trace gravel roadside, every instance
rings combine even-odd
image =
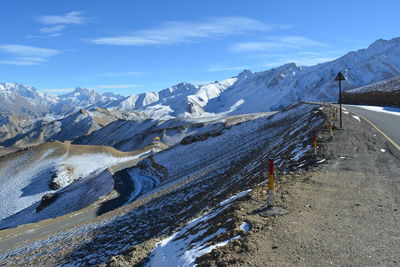
[[[198,259],[199,266],[370,266],[400,266],[400,162],[397,157],[397,152],[378,132],[361,118],[361,122],[347,114],[343,118],[344,130],[335,130],[333,140],[320,143],[319,159],[327,159],[323,163],[307,171],[298,171],[280,178],[277,191],[277,204],[287,209],[289,214],[281,217],[271,218],[263,218],[253,212],[265,205],[267,196],[266,185],[260,186],[251,192],[249,200],[241,201],[235,212],[235,216],[250,223],[251,229],[245,236]],[[326,140],[329,134],[325,132],[319,135],[319,139]]]

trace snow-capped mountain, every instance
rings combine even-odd
[[[51,107],[57,103],[57,98],[53,96],[37,91],[34,87],[26,86],[16,83],[0,83],[0,112],[20,116],[38,116],[42,115],[51,111]]]
[[[71,93],[56,97],[37,92],[35,88],[14,84],[1,84],[0,89],[0,100],[5,103],[1,107],[0,111],[12,113],[38,115],[48,112],[67,113],[88,107],[103,107],[111,110],[138,111],[154,119],[165,119],[173,117],[196,117],[218,115],[230,115],[278,110],[300,100],[321,101],[336,101],[338,96],[337,85],[334,79],[338,72],[342,71],[346,78],[343,89],[348,90],[393,77],[400,74],[400,38],[395,38],[391,40],[378,40],[372,44],[368,48],[349,53],[335,60],[309,67],[304,67],[291,63],[275,68],[260,72],[244,71],[237,76],[223,81],[197,86],[187,83],[181,83],[158,92],[149,92],[126,97],[110,94],[99,94],[92,90],[78,88]]]
[[[46,114],[52,113],[64,115],[77,111],[82,108],[86,108],[93,105],[98,106],[106,105],[109,101],[115,101],[125,97],[111,93],[101,94],[89,89],[81,88],[77,88],[72,92],[64,95],[56,96],[51,95],[38,91],[36,88],[16,83],[2,83],[0,86],[0,112],[17,116],[40,117]]]
[[[208,100],[217,97],[225,90],[232,86],[236,82],[237,78],[233,78],[224,81],[210,84],[198,87],[188,83],[181,83],[158,92],[145,93],[134,95],[120,101],[112,103],[106,107],[113,109],[129,111],[138,110],[155,119],[164,119],[172,117],[195,117],[199,116],[210,115],[202,108],[207,104]]]
[[[109,92],[107,93],[101,94],[97,92],[92,89],[89,89],[77,87],[73,92],[67,94],[61,95],[57,97],[59,103],[52,110],[57,113],[61,112],[65,112],[65,109],[69,111],[74,107],[73,111],[79,110],[80,108],[84,108],[88,107],[95,106],[101,107],[112,101],[113,101],[125,98],[123,96],[114,94]]]
[[[333,80],[338,72],[342,71],[347,79],[344,83],[344,90],[347,90],[386,79],[400,74],[400,37],[390,40],[378,40],[372,44],[368,48],[349,53],[335,60],[309,67],[304,67],[291,63],[265,71],[255,73],[249,70],[243,71],[236,77],[219,82],[201,86],[196,86],[186,83],[182,83],[161,91],[134,95],[112,103],[106,107],[113,109],[130,110],[139,110],[154,118],[177,117],[188,117],[209,116],[215,114],[240,114],[278,110],[300,100],[321,101],[336,101],[338,96],[337,83]]]

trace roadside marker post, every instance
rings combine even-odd
[[[274,161],[273,159],[269,159],[269,170],[268,189],[268,207],[273,207],[274,205],[274,197],[275,183],[274,178],[275,180],[274,173]]]
[[[331,138],[333,138],[333,133],[332,128],[333,128],[331,123],[329,121],[329,125],[328,125]]]
[[[160,145],[160,137],[156,136],[158,137],[154,137],[152,143],[153,145],[158,146]]]
[[[284,215],[288,213],[288,211],[281,207],[277,206],[275,206],[274,198],[275,190],[275,182],[274,165],[274,161],[273,159],[269,159],[269,167],[268,188],[268,195],[267,206],[264,207],[255,211],[257,213],[261,216],[264,217],[271,217],[280,216]]]
[[[313,141],[314,153],[315,158],[317,155],[317,135],[315,131],[314,133]]]

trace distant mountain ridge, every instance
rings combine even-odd
[[[122,100],[110,103],[106,108],[130,111],[134,110],[142,112],[153,118],[186,117],[211,116],[215,114],[230,115],[249,113],[262,112],[281,109],[295,102],[303,100],[316,101],[335,101],[338,97],[337,83],[333,80],[338,72],[342,71],[347,80],[343,84],[344,91],[400,75],[400,37],[389,40],[377,40],[367,48],[349,53],[335,60],[309,67],[298,66],[294,63],[289,63],[279,67],[260,72],[253,72],[249,70],[245,70],[235,77],[223,81],[200,86],[196,86],[186,83],[181,83],[159,92],[144,93],[131,96]]]
[[[232,115],[248,113],[264,112],[281,109],[295,102],[303,100],[316,101],[334,101],[338,98],[337,85],[333,78],[341,70],[347,80],[342,84],[345,91],[400,75],[400,37],[389,40],[377,40],[367,48],[352,52],[332,61],[308,67],[304,67],[291,63],[264,71],[256,72],[245,70],[235,77],[222,81],[199,86],[187,83],[180,83],[169,88],[156,92],[147,92],[126,97],[110,94],[100,94],[88,89],[77,88],[74,92],[59,96],[51,96],[37,91],[32,87],[14,84],[12,91],[9,83],[0,85],[0,102],[8,102],[0,108],[0,112],[18,112],[22,114],[44,114],[50,112],[58,114],[75,111],[80,108],[102,107],[110,110],[135,111],[154,119],[167,119],[173,117],[197,117],[219,115]],[[7,94],[3,88],[8,88]]]
[[[86,108],[93,105],[102,105],[125,97],[111,93],[99,93],[92,90],[78,87],[73,92],[66,94],[57,96],[51,95],[38,91],[36,88],[16,83],[0,83],[0,112],[3,113],[19,116],[40,117],[46,114],[51,113],[66,115],[77,111],[82,108]]]

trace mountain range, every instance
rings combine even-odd
[[[194,117],[219,115],[230,115],[278,110],[300,100],[319,101],[334,101],[338,98],[337,85],[334,80],[336,74],[341,70],[346,78],[344,85],[344,90],[348,90],[396,76],[400,74],[400,37],[389,40],[377,40],[367,48],[352,52],[332,61],[308,67],[301,66],[291,63],[264,71],[256,72],[245,70],[235,77],[221,81],[199,86],[188,83],[180,83],[158,92],[148,92],[125,97],[109,93],[101,94],[89,89],[77,88],[69,94],[54,96],[39,92],[35,88],[15,83],[8,83],[0,84],[0,112],[21,115],[41,116],[47,113],[64,114],[76,111],[81,108],[100,107],[112,110],[134,111],[141,112],[146,116],[154,119],[176,117]]]
[[[23,147],[52,140],[75,140],[80,137],[87,136],[111,123],[110,127],[121,129],[118,125],[149,125],[155,125],[155,122],[139,122],[148,119],[165,121],[176,118],[216,118],[226,115],[237,115],[281,110],[291,104],[302,100],[311,101],[336,101],[338,97],[337,83],[333,79],[340,70],[347,79],[342,83],[344,91],[350,90],[374,83],[400,75],[400,37],[389,40],[377,40],[367,48],[349,53],[335,60],[309,67],[299,66],[293,63],[259,72],[245,70],[236,76],[222,81],[198,86],[188,83],[180,83],[158,92],[147,92],[126,97],[110,93],[99,93],[93,90],[78,87],[72,93],[56,96],[47,94],[39,91],[33,87],[14,83],[0,83],[0,146],[10,146]],[[76,142],[104,144],[83,138]],[[127,141],[133,134],[128,131]],[[92,134],[93,138],[103,132]],[[115,140],[106,142],[117,144]],[[105,128],[104,133],[110,131]],[[119,137],[117,141],[124,141]]]

